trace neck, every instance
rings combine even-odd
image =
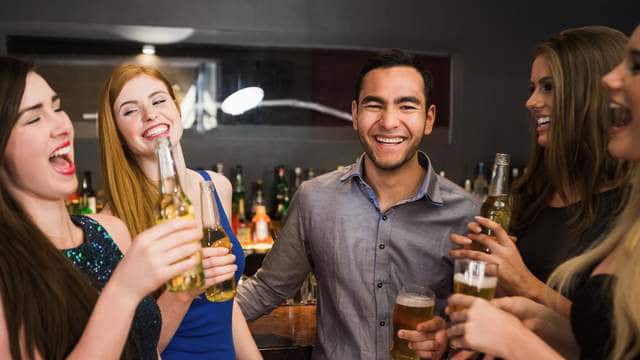
[[[364,160],[364,176],[365,180],[373,189],[376,194],[382,213],[394,205],[415,195],[423,181],[426,171],[418,162],[418,153],[416,153],[409,161],[400,167],[392,170],[379,169],[366,154]]]
[[[71,220],[64,202],[62,199],[53,200],[37,198],[29,194],[14,194],[14,197],[31,220],[59,250],[78,246],[82,241],[82,230],[76,227]]]

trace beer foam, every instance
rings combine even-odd
[[[476,281],[470,281],[466,279],[463,273],[456,273],[454,276],[454,282],[461,283],[470,286],[482,289],[491,288],[496,288],[497,286],[498,278],[493,276],[491,277],[486,277],[482,278],[474,279]]]
[[[425,297],[417,294],[403,293],[398,296],[396,300],[396,304],[408,307],[412,307],[421,308],[434,306],[435,302],[434,299]]]

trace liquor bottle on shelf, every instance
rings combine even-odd
[[[256,251],[266,250],[270,249],[273,243],[271,224],[271,220],[267,214],[265,205],[258,205],[256,208],[256,213],[253,217],[252,221],[251,230],[253,246]]]
[[[485,166],[484,162],[479,162],[477,166],[477,175],[473,182],[473,194],[474,194],[484,200],[487,195],[488,187],[488,183],[485,176]]]
[[[508,232],[511,216],[511,199],[509,193],[509,178],[510,156],[507,154],[497,153],[495,157],[490,184],[487,197],[483,203],[481,209],[481,216],[485,217],[498,223]],[[489,252],[484,246],[474,242],[470,247],[474,250]],[[483,233],[489,236],[496,235],[489,229],[483,227]]]
[[[284,221],[288,207],[289,188],[286,179],[286,168],[282,165],[280,165],[275,168],[275,178],[273,187],[272,208],[271,218],[274,234],[278,234],[281,226],[282,221]]]
[[[205,181],[200,183],[201,197],[201,211],[203,227],[203,232],[202,247],[222,247],[226,248],[231,252],[232,245],[229,236],[221,225],[220,220],[220,215],[217,204],[214,199],[214,185],[212,181]],[[213,285],[205,290],[205,294],[207,299],[212,302],[223,302],[233,299],[236,293],[236,286],[235,277],[221,283]]]
[[[233,181],[232,206],[232,223],[231,221],[232,230],[237,234],[239,223],[245,221],[246,218],[243,213],[241,218],[239,210],[240,206],[245,207],[245,192],[243,180],[243,173],[241,165],[237,165],[235,169],[235,173]]]
[[[302,168],[300,167],[295,167],[294,170],[294,174],[293,185],[292,189],[291,194],[295,194],[295,193],[300,186],[303,180],[302,179]]]
[[[263,205],[264,206],[265,204],[263,188],[263,181],[261,180],[257,180],[254,184],[253,194],[253,198],[251,206],[251,216],[255,215],[256,213],[257,206]]]
[[[470,179],[465,179],[464,184],[464,190],[470,193],[472,192],[472,183]]]
[[[212,171],[213,170],[217,173],[224,175],[224,165],[222,162],[217,162],[214,167],[212,167]]]
[[[156,223],[162,223],[175,218],[195,219],[194,209],[191,201],[182,190],[176,168],[169,138],[163,137],[156,140],[156,152],[159,164],[160,194],[160,199],[156,212]],[[167,289],[172,292],[187,291],[201,288],[204,284],[204,275],[202,265],[202,252],[199,251],[193,255],[197,261],[196,265],[192,268],[181,274],[169,280],[167,284]]]
[[[96,201],[96,195],[92,187],[91,175],[91,171],[85,171],[84,174],[81,185],[80,194],[80,212],[83,214],[94,214],[97,212]]]

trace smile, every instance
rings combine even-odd
[[[400,137],[391,137],[375,136],[374,138],[378,143],[387,144],[391,144],[393,145],[402,143],[405,139],[406,138]]]
[[[547,116],[548,117],[542,117],[537,119],[537,125],[539,126],[549,124],[551,122],[551,118]]]
[[[72,147],[70,141],[66,141],[54,150],[49,156],[48,160],[52,165],[55,171],[63,175],[75,175],[75,165],[71,157]]]
[[[168,135],[169,130],[169,126],[165,124],[158,124],[145,130],[142,135],[145,139],[150,140],[152,140],[160,136],[163,136]]]
[[[611,123],[611,127],[616,127],[618,128],[627,126],[631,121],[631,115],[630,110],[626,107],[622,105],[613,102],[609,104],[610,109],[614,112]]]

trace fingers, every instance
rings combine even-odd
[[[439,330],[444,328],[446,324],[443,318],[439,317],[440,316],[435,316],[435,317],[428,321],[424,322],[418,324],[416,330],[423,332],[434,333]]]
[[[195,257],[190,257],[183,260],[168,266],[166,271],[164,273],[164,278],[161,282],[165,282],[172,278],[176,276],[184,273],[196,266],[198,259]]]
[[[136,236],[136,239],[141,238],[139,239],[148,238],[155,239],[163,237],[168,235],[177,231],[189,229],[196,229],[198,224],[193,220],[177,219],[173,219],[168,221],[161,224],[156,225],[142,232]],[[135,243],[135,238],[133,242]]]
[[[501,225],[493,221],[486,218],[480,216],[476,216],[475,219],[480,225],[485,227],[491,230],[495,233],[496,239],[501,245],[505,246],[513,243],[513,242],[505,230]]]
[[[467,224],[467,229],[472,233],[481,233],[482,229],[481,225],[476,222],[471,222]]]
[[[462,235],[452,233],[450,236],[450,242],[457,245],[464,246],[472,244],[472,240]]]
[[[186,258],[191,257],[201,249],[201,245],[196,242],[188,242],[190,243],[183,244],[170,249],[170,250],[160,255],[161,257],[162,264],[168,265],[176,263]]]
[[[494,259],[493,255],[478,251],[465,249],[453,249],[449,251],[449,255],[454,258],[475,260],[488,262],[491,263],[497,263],[496,259]]]
[[[172,249],[183,244],[188,243],[196,243],[200,244],[200,241],[202,237],[202,232],[200,228],[188,228],[175,231],[164,235],[164,236],[157,238],[150,244],[156,251],[161,252],[167,252]],[[135,241],[133,244],[135,245]]]
[[[204,270],[205,278],[208,279],[213,279],[214,284],[227,280],[233,276],[237,270],[237,265],[232,264],[230,265],[220,266]]]
[[[448,302],[448,307],[455,308],[467,308],[471,307],[474,302],[479,300],[480,299],[472,296],[460,294],[454,294],[449,297]]]

